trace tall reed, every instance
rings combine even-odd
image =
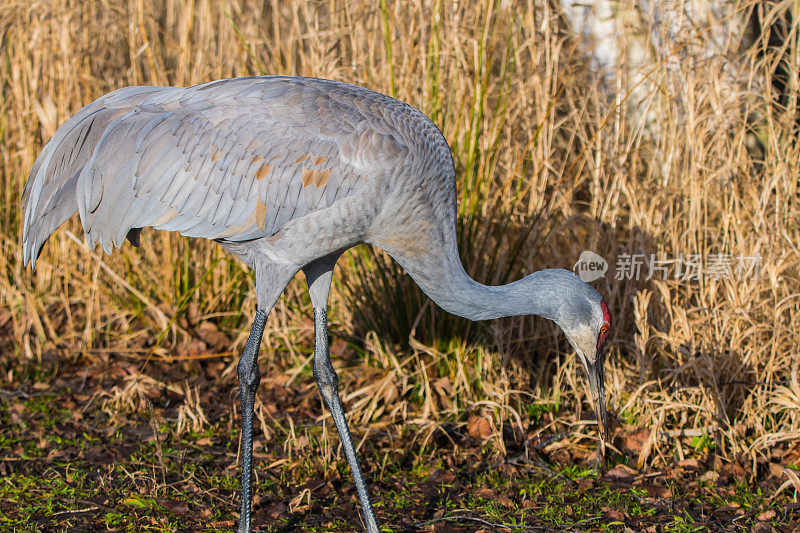
[[[690,451],[681,429],[707,436],[721,454],[766,455],[774,444],[800,438],[800,390],[797,379],[800,320],[797,88],[798,41],[794,3],[732,3],[727,19],[698,21],[619,69],[619,87],[610,90],[590,67],[587,51],[554,2],[319,2],[172,0],[58,1],[0,6],[0,87],[0,178],[3,203],[0,207],[0,325],[7,334],[0,357],[3,379],[14,379],[50,346],[90,358],[100,351],[148,352],[160,341],[155,357],[172,355],[187,335],[179,320],[190,304],[242,342],[253,307],[253,275],[211,243],[145,230],[140,250],[126,246],[110,257],[84,247],[78,220],[69,221],[48,243],[34,273],[22,269],[18,199],[36,154],[55,129],[79,108],[107,91],[131,84],[186,85],[219,78],[266,73],[318,76],[364,85],[411,103],[433,118],[451,144],[459,176],[459,236],[463,263],[472,275],[484,283],[505,283],[544,266],[571,268],[583,250],[593,250],[610,261],[609,275],[595,283],[615,314],[614,338],[608,358],[607,381],[613,410],[624,424],[653,430],[639,461],[660,464]],[[354,418],[362,425],[402,419],[430,429],[448,418],[457,420],[479,405],[511,424],[530,402],[568,404],[567,419],[584,396],[581,373],[556,327],[539,319],[515,318],[477,325],[446,315],[425,298],[404,272],[381,252],[362,247],[348,253],[339,266],[332,301],[333,327],[361,350],[360,364],[342,375]],[[638,254],[663,260],[761,257],[759,275],[676,277],[674,262],[651,278],[615,279],[616,266]],[[278,372],[304,364],[297,325],[310,310],[302,284],[294,283],[270,318],[265,350],[277,351],[268,363]],[[619,35],[620,42],[642,39],[640,30],[657,31],[655,21],[642,17]],[[755,32],[707,31],[756,20]],[[781,19],[786,43],[777,47],[769,38]],[[782,94],[776,94],[775,76],[783,76]],[[494,448],[503,451],[501,433]]]

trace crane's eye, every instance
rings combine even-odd
[[[596,349],[598,353],[602,351],[603,346],[608,336],[609,330],[608,323],[604,323],[601,327],[599,331],[599,335],[598,336]]]

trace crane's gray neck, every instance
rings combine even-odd
[[[576,280],[582,284],[579,278],[569,271],[551,269],[539,271],[507,285],[497,286],[484,285],[471,278],[465,271],[457,255],[453,258],[446,255],[427,257],[421,261],[405,261],[401,258],[396,258],[425,293],[435,302],[446,311],[472,320],[486,320],[508,316],[535,314],[558,322],[565,299],[575,296],[574,291],[570,290]]]
[[[404,204],[393,209],[384,209],[390,219],[376,225],[377,229],[368,240],[390,254],[406,271],[429,297],[447,312],[473,320],[488,320],[507,316],[536,315],[552,320],[562,327],[575,323],[591,323],[602,299],[596,291],[571,271],[560,269],[549,269],[536,272],[510,284],[499,286],[487,286],[472,279],[464,269],[458,251],[455,223],[455,208],[444,212],[435,223],[428,223],[428,219],[437,219],[436,213],[426,215],[424,209],[411,210]],[[419,200],[418,204],[425,208],[426,203]]]

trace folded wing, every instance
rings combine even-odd
[[[287,222],[359,192],[369,174],[397,165],[407,151],[390,126],[344,84],[297,78],[268,77],[226,80],[188,88],[132,87],[116,91],[85,107],[60,128],[36,160],[23,195],[25,228],[23,234],[25,261],[34,260],[46,238],[78,209],[89,245],[99,242],[107,252],[121,245],[130,229],[151,226],[195,237],[232,240],[247,240],[272,235]],[[366,100],[376,93],[365,91]]]

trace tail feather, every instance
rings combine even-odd
[[[44,244],[51,234],[78,211],[76,195],[76,186],[79,175],[91,157],[106,128],[114,119],[130,110],[142,96],[158,88],[152,87],[127,87],[108,94],[81,109],[61,126],[43,148],[33,165],[22,194],[21,205],[23,212],[23,262],[33,268]]]
[[[35,216],[34,222],[26,225],[27,235],[23,240],[23,252],[24,264],[31,263],[31,268],[35,268],[35,263],[46,241],[53,232],[77,212],[77,206],[74,196],[75,180],[71,180],[62,188],[60,192],[52,201],[47,204],[47,211]]]

